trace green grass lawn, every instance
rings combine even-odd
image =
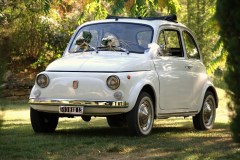
[[[162,120],[155,120],[154,128],[150,136],[144,137],[130,137],[127,132],[127,128],[117,128],[113,129],[108,127],[105,118],[94,118],[88,123],[83,121],[78,117],[73,119],[61,118],[59,124],[55,133],[49,134],[35,134],[31,127],[29,113],[29,108],[27,102],[18,102],[0,101],[0,108],[4,110],[0,112],[2,119],[0,131],[0,159],[77,159],[85,159],[89,160],[102,159],[160,159],[182,159],[186,160],[219,159],[240,159],[240,145],[233,142],[231,138],[229,127],[228,111],[226,105],[227,99],[225,98],[223,90],[218,89],[220,104],[217,110],[217,117],[214,129],[204,132],[197,131],[193,128],[191,118],[173,118]]]

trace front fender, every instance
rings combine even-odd
[[[132,86],[129,92],[128,103],[129,101],[129,111],[132,110],[136,103],[138,97],[143,88],[147,85],[151,86],[155,94],[151,96],[156,96],[155,99],[156,100],[155,103],[156,104],[155,107],[158,106],[158,98],[156,97],[159,97],[159,83],[157,74],[154,71],[146,74],[141,75],[144,77],[138,79],[140,80],[136,83],[136,84]]]

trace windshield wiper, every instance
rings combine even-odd
[[[126,49],[121,47],[116,47],[116,49],[127,53],[128,55],[129,53],[130,52]]]
[[[126,49],[121,47],[110,47],[106,46],[102,46],[100,47],[96,47],[97,54],[99,50],[98,49],[102,50],[113,51],[122,51],[127,53],[128,55],[129,53],[130,52]]]
[[[90,48],[94,50],[96,50],[96,48],[90,45],[88,45],[89,47]]]
[[[98,52],[97,49],[98,48],[92,47],[92,46],[88,44],[88,48],[86,49],[80,49],[80,48],[76,50],[71,52],[71,53],[75,53],[82,52],[94,51]]]

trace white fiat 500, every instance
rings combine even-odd
[[[31,121],[32,127],[35,132],[52,132],[56,129],[59,117],[70,117],[81,116],[84,121],[90,121],[92,116],[97,116],[106,117],[110,127],[118,127],[127,126],[131,135],[149,135],[153,127],[154,119],[180,116],[184,117],[193,116],[193,126],[198,130],[207,130],[212,128],[214,123],[218,104],[218,99],[216,91],[207,74],[203,64],[199,48],[191,31],[184,25],[176,22],[176,15],[160,17],[152,18],[133,18],[110,16],[105,20],[88,22],[80,26],[73,35],[62,57],[49,65],[46,70],[37,75],[35,84],[31,92],[29,100]]]

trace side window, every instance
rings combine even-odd
[[[185,46],[187,57],[188,55],[188,58],[196,59],[200,59],[200,55],[198,49],[196,45],[196,43],[190,33],[189,33],[185,31],[183,33],[183,38]]]
[[[165,31],[164,31],[166,42],[168,48],[179,48],[180,50],[179,38],[178,33],[177,31],[167,30]]]
[[[180,35],[179,31],[175,30],[171,30],[165,29],[167,30],[162,30],[159,35],[158,42],[159,45],[163,46],[163,56],[172,56],[183,57],[182,46],[181,44]]]
[[[166,45],[163,31],[161,31],[158,39],[158,44],[161,45]]]

